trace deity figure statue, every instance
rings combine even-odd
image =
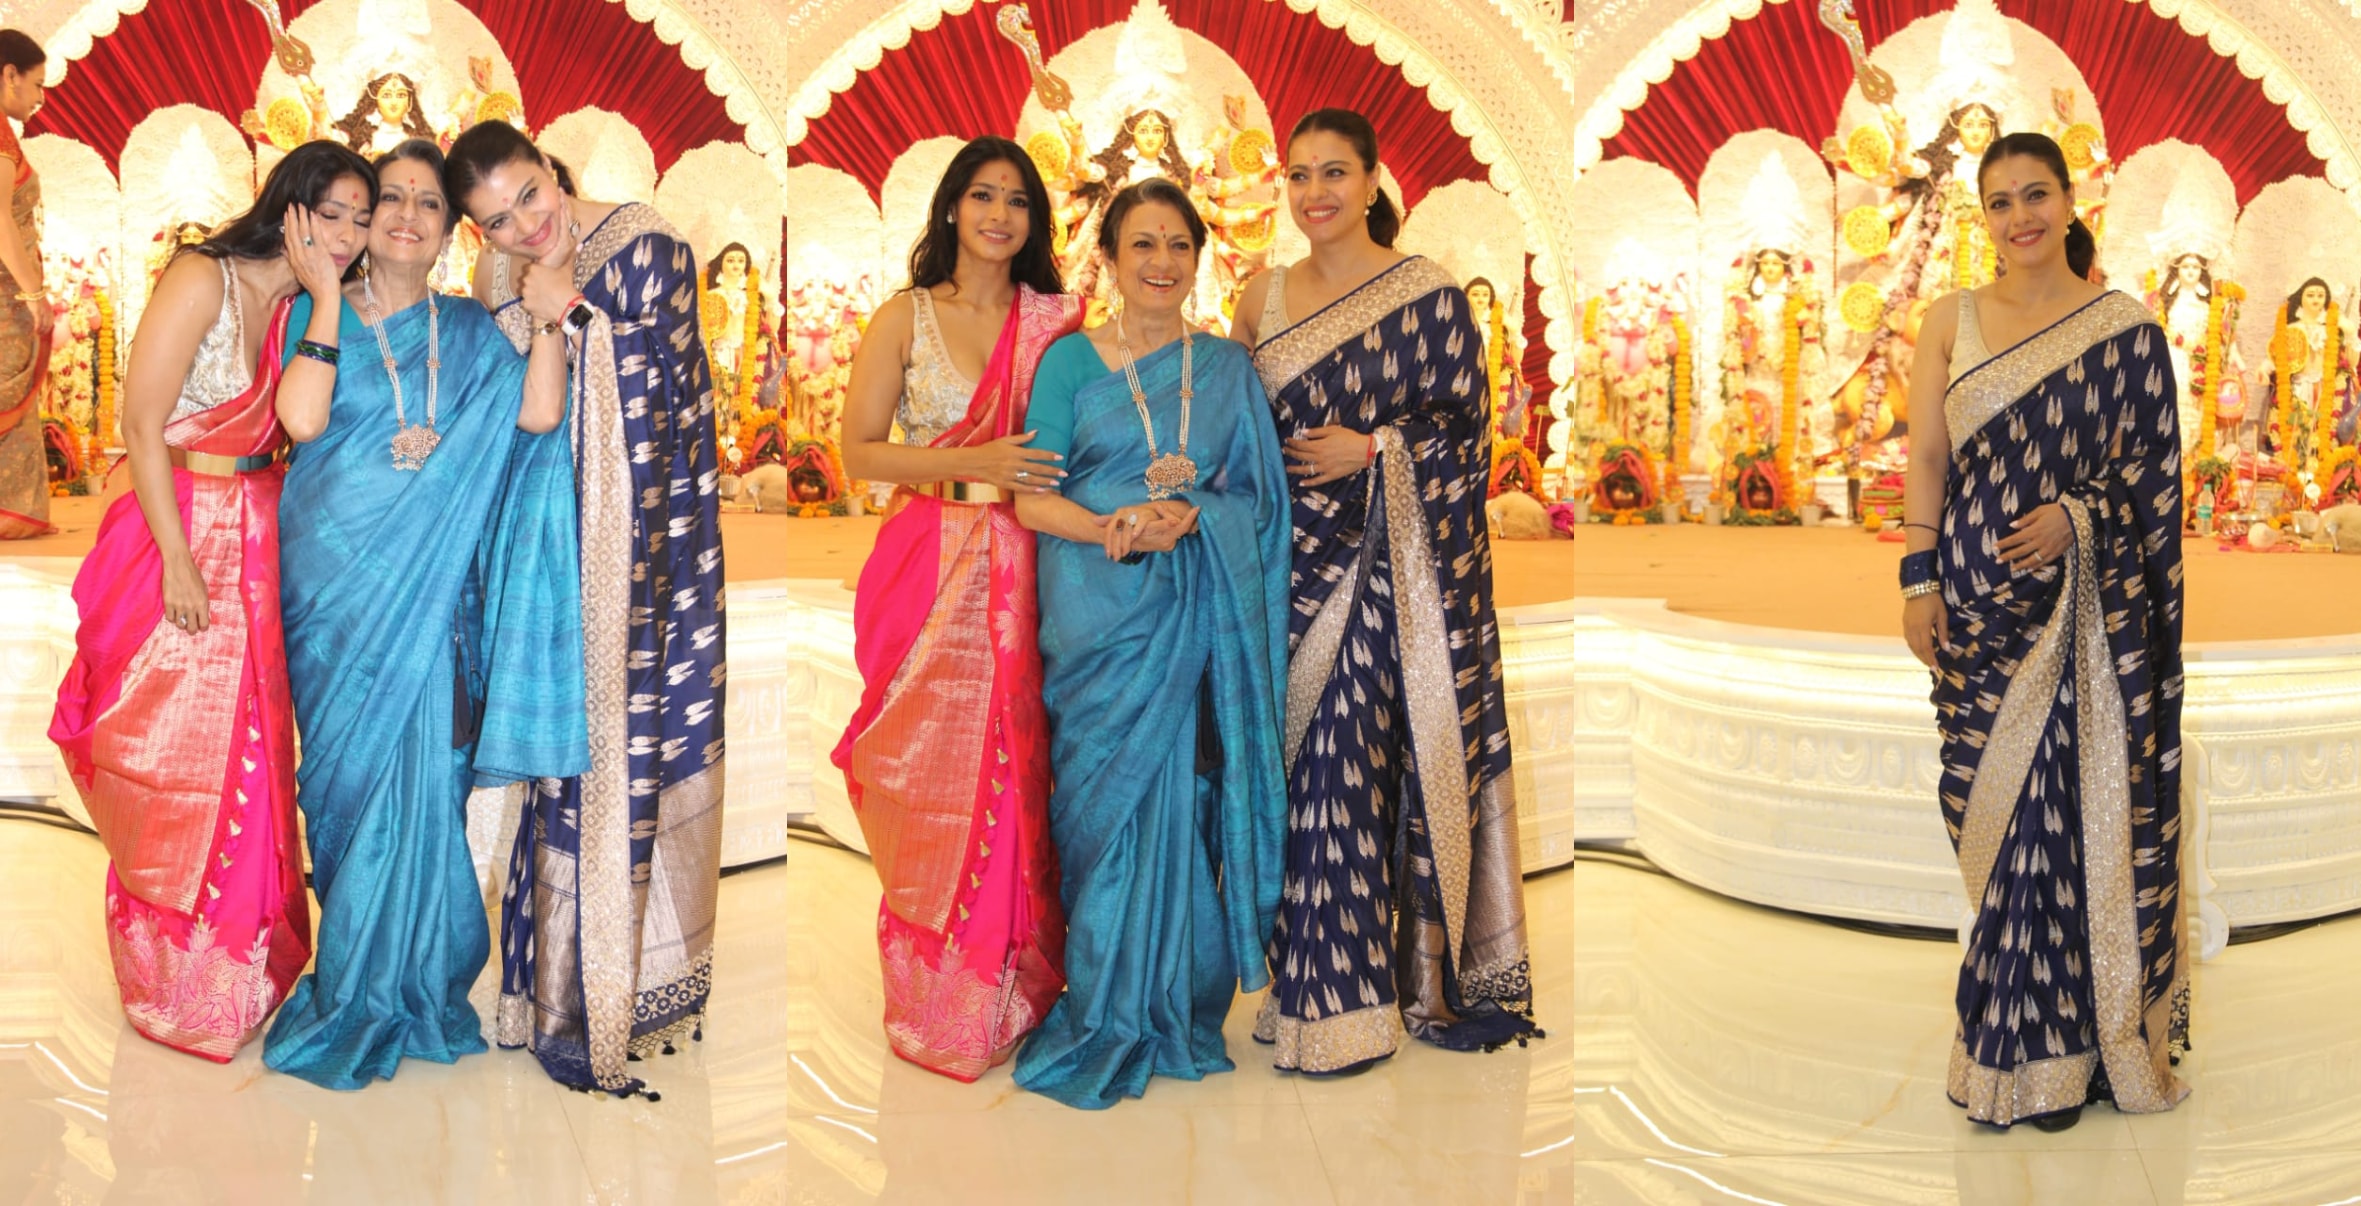
[[[1190,169],[1171,133],[1171,117],[1156,109],[1143,109],[1129,114],[1106,149],[1087,159],[1078,159],[1069,167],[1066,191],[1055,216],[1058,228],[1067,232],[1059,268],[1070,290],[1087,298],[1097,294],[1099,264],[1095,253],[1099,226],[1108,203],[1125,187],[1159,174],[1186,189],[1191,185]],[[1072,136],[1079,138],[1079,126],[1074,127]],[[1058,185],[1052,185],[1053,196],[1059,195]]]
[[[1765,247],[1740,260],[1726,293],[1722,336],[1723,416],[1717,442],[1725,460],[1733,454],[1768,448],[1780,442],[1791,371],[1798,422],[1796,448],[1785,450],[1798,474],[1808,476],[1817,463],[1836,451],[1832,412],[1820,389],[1827,365],[1822,336],[1822,299],[1810,276],[1796,273],[1796,255],[1784,249]]]
[[[2202,387],[2210,385],[2215,405],[2216,456],[2235,462],[2246,443],[2237,437],[2245,409],[2246,369],[2235,338],[2238,290],[2215,281],[2210,260],[2202,254],[2188,251],[2173,258],[2148,301],[2168,337],[2168,350],[2180,389],[2179,422],[2184,460],[2194,455],[2202,437],[2204,423]],[[2222,365],[2208,363],[2211,317],[2217,288],[2223,291],[2222,329],[2218,332]]]
[[[1625,280],[1609,286],[1602,298],[1596,340],[1585,345],[1577,357],[1578,377],[1583,379],[1581,403],[1575,408],[1572,456],[1587,463],[1605,443],[1625,442],[1641,445],[1659,457],[1669,451],[1672,413],[1673,361],[1678,346],[1672,319],[1684,309],[1682,284]]]
[[[1244,283],[1264,266],[1275,235],[1279,166],[1276,145],[1268,132],[1250,128],[1244,96],[1224,96],[1224,124],[1209,134],[1202,152],[1192,166],[1190,193],[1200,215],[1210,229],[1212,282],[1219,294],[1224,330]]]
[[[747,314],[752,307],[759,316],[760,296],[751,286],[749,253],[743,245],[732,242],[707,264],[701,316],[709,355],[714,363],[716,385],[737,383],[742,359],[746,351]]]
[[[2327,451],[2320,440],[2324,407],[2331,425],[2351,392],[2352,362],[2335,313],[2330,286],[2316,276],[2303,282],[2286,300],[2270,349],[2274,367],[2257,420],[2262,428],[2260,445],[2279,468],[2289,472],[2310,470]],[[2285,395],[2280,394],[2280,380],[2286,383]]]
[[[342,141],[365,157],[375,159],[411,137],[434,141],[437,135],[417,102],[416,82],[402,73],[388,73],[371,80],[352,111],[333,125]]]

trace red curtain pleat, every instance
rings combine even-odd
[[[649,143],[659,170],[667,169],[683,152],[710,141],[742,139],[744,131],[674,49],[609,0],[460,0],[495,36],[512,64],[532,119],[539,123],[592,104],[618,113],[635,124]],[[114,168],[131,129],[154,110],[187,102],[220,112],[233,123],[255,102],[253,90],[271,54],[263,19],[244,0],[152,0],[143,11],[123,17],[116,33],[100,40],[89,55],[75,63],[28,128],[28,133],[55,133],[89,144]],[[285,0],[283,10],[290,21],[318,0]]]
[[[1532,392],[1532,401],[1528,416],[1527,445],[1546,460],[1546,446],[1537,439],[1546,429],[1546,419],[1543,412],[1555,389],[1548,371],[1552,353],[1546,337],[1547,321],[1540,308],[1541,285],[1533,272],[1534,257],[1528,253],[1525,259],[1524,299],[1523,304],[1525,353],[1519,369]]]
[[[2324,167],[2276,105],[2230,61],[2145,4],[2119,0],[2000,0],[2001,11],[2050,37],[2082,71],[2107,132],[2110,152],[2119,162],[2142,148],[2171,137],[2202,147],[2221,161],[2234,183],[2242,205],[2267,184],[2290,176],[2322,174]],[[1710,155],[1734,134],[1755,129],[1778,129],[1816,146],[1835,129],[1853,71],[1838,39],[1819,24],[1811,0],[1766,3],[1755,18],[1734,23],[1728,36],[1708,43],[1651,94],[1604,150],[1607,157],[1634,156],[1669,167],[1693,189]],[[1864,0],[1855,6],[1872,46],[1919,18],[1951,8],[1949,0]]]
[[[1255,85],[1281,134],[1304,112],[1327,105],[1353,108],[1367,116],[1380,132],[1382,156],[1412,205],[1430,189],[1454,180],[1488,178],[1461,135],[1399,72],[1340,32],[1271,0],[1169,0],[1167,8],[1176,24],[1228,51]],[[905,49],[891,52],[835,101],[792,152],[793,162],[834,166],[862,181],[875,195],[893,161],[912,145],[930,137],[1013,133],[1031,82],[1022,54],[993,29],[998,7],[980,4],[966,13],[946,17],[936,29],[914,33]],[[1029,5],[1045,57],[1052,57],[1083,35],[1128,18],[1134,0],[1035,0]]]

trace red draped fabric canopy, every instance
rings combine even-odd
[[[618,113],[638,127],[652,149],[658,170],[668,169],[683,152],[711,141],[742,139],[743,130],[693,69],[618,3],[595,0],[560,5],[541,0],[458,0],[485,24],[513,65],[531,119],[542,122],[592,104]],[[76,62],[28,127],[28,134],[55,133],[81,141],[97,150],[113,169],[132,127],[156,109],[189,102],[211,109],[233,122],[255,103],[254,89],[272,53],[263,19],[245,0],[153,0],[143,11],[124,16],[116,33],[99,40],[89,55]],[[283,11],[290,22],[318,0],[283,0]]]
[[[1999,9],[2051,38],[2084,74],[2106,132],[2109,152],[2119,162],[2142,148],[2172,137],[2201,147],[2224,164],[2243,204],[2274,180],[2325,171],[2280,107],[2228,60],[2144,3],[2121,0],[1999,0]],[[1765,3],[1756,17],[1733,23],[1728,36],[1707,43],[1625,119],[1624,128],[1604,149],[1606,157],[1633,156],[1666,166],[1694,189],[1711,153],[1738,132],[1767,128],[1789,133],[1816,147],[1835,129],[1853,72],[1841,42],[1818,22],[1812,0]],[[1951,0],[1859,0],[1855,7],[1871,47],[1916,19],[1953,8]]]

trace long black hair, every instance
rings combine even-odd
[[[38,41],[23,32],[13,29],[0,29],[0,66],[13,67],[21,74],[30,74],[45,64],[47,55]]]
[[[751,254],[745,246],[735,241],[725,245],[709,262],[706,269],[705,285],[708,290],[718,288],[725,259],[731,251],[735,251],[745,257],[749,272],[754,268]]]
[[[1322,108],[1306,113],[1293,128],[1288,138],[1289,145],[1311,133],[1326,132],[1345,138],[1354,148],[1365,171],[1375,174],[1380,161],[1378,140],[1373,126],[1366,117],[1352,110],[1340,108]],[[1400,231],[1402,216],[1391,198],[1373,178],[1372,183],[1376,196],[1367,211],[1367,224],[1370,236],[1379,246],[1391,248]]]
[[[987,135],[970,141],[956,154],[942,176],[930,202],[926,224],[912,248],[908,263],[911,289],[925,289],[954,279],[960,250],[955,223],[959,203],[983,166],[1003,162],[1012,165],[1019,175],[1027,201],[1028,235],[1010,264],[1011,280],[1043,294],[1064,292],[1053,248],[1052,205],[1048,190],[1029,154],[1017,142]]]
[[[2309,289],[2316,286],[2323,290],[2324,306],[2334,304],[2333,291],[2324,279],[2314,277],[2306,280],[2288,296],[2285,307],[2285,319],[2290,322],[2296,321],[2300,315],[2302,295]]]
[[[2072,178],[2062,150],[2053,139],[2039,132],[2021,131],[1997,137],[1984,152],[1979,162],[1977,178],[1980,194],[1984,176],[1993,165],[2007,158],[2019,156],[2034,158],[2049,169],[2066,195],[2070,208],[2073,194]],[[2075,276],[2088,279],[2096,260],[2097,248],[2094,234],[2078,215],[2070,219],[2064,240],[2069,268]]]
[[[312,140],[292,149],[270,172],[251,207],[216,230],[204,240],[186,249],[215,259],[265,260],[285,254],[284,222],[287,209],[295,204],[314,210],[337,181],[350,177],[360,180],[368,204],[374,204],[377,181],[371,164],[343,143],[330,140]],[[357,256],[347,278],[361,261]]]

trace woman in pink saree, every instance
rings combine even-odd
[[[115,499],[72,588],[82,623],[50,728],[112,860],[107,889],[110,948],[126,1015],[142,1035],[172,1048],[226,1063],[264,1024],[311,956],[310,927],[294,817],[292,718],[280,621],[277,516],[285,438],[274,412],[285,314],[298,287],[335,300],[340,278],[364,248],[374,179],[365,161],[341,145],[318,141],[296,149],[272,171],[254,207],[167,267],[144,313],[127,376],[122,424],[134,492]],[[334,357],[336,350],[306,341],[304,355]]]
[[[884,891],[878,919],[887,1036],[901,1059],[967,1082],[1008,1058],[1062,991],[1064,922],[1046,816],[1050,769],[1037,631],[1033,535],[1017,524],[1010,502],[965,500],[959,483],[986,483],[1005,493],[1048,493],[1064,475],[1053,454],[1032,450],[1023,419],[1036,367],[1047,346],[1079,325],[1077,300],[1062,293],[1052,255],[1048,193],[1025,150],[1004,138],[977,138],[957,155],[939,184],[911,261],[911,287],[880,306],[855,357],[846,414],[845,468],[858,479],[902,482],[859,580],[854,627],[864,694],[832,761],[842,770]],[[905,440],[886,438],[898,420]]]

